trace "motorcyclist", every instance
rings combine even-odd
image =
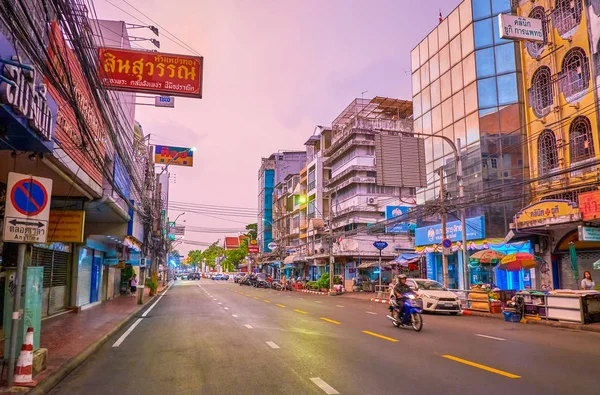
[[[406,299],[405,294],[413,292],[413,290],[406,284],[407,280],[407,276],[403,274],[399,274],[396,284],[393,289],[393,296],[396,298],[396,302],[400,308],[401,317],[404,313],[404,309],[403,307],[405,299]]]

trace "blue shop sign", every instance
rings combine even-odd
[[[388,220],[407,214],[407,213],[410,208],[409,206],[386,206],[385,215],[385,219]],[[408,232],[408,224],[407,220],[402,222],[399,222],[392,225],[393,226],[386,227],[386,232],[391,233],[404,233]]]
[[[0,143],[0,149],[8,150],[29,151],[44,153],[52,152],[53,146],[54,129],[56,124],[57,104],[47,90],[46,84],[42,83],[44,76],[37,69],[24,59],[17,57],[16,52],[10,41],[0,33],[0,93],[0,124],[3,130],[3,137]]]
[[[416,228],[415,233],[415,246],[419,246],[436,244],[440,244],[442,240],[442,229],[441,224],[434,225]],[[476,240],[485,238],[485,220],[484,216],[479,216],[475,217],[469,218],[466,221],[467,240]],[[462,236],[461,221],[451,221],[453,222],[448,222],[446,227],[447,237],[454,242],[462,240]]]

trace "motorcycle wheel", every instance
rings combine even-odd
[[[413,328],[416,332],[420,332],[423,326],[423,322],[422,317],[420,313],[412,313],[411,316],[411,323]]]
[[[397,311],[395,311],[392,313],[392,317],[396,320],[391,322],[393,323],[393,324],[396,328],[400,327],[399,316]]]

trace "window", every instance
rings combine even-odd
[[[591,5],[596,16],[600,16],[600,0],[589,0],[589,3],[591,3]]]
[[[473,19],[476,20],[484,18],[491,16],[490,0],[473,0],[472,3],[473,15]]]
[[[497,97],[496,82],[496,78],[489,78],[477,81],[478,91],[478,97],[480,108],[484,108],[497,106]]]
[[[567,38],[574,34],[581,21],[583,8],[582,5],[582,0],[556,0],[555,7],[553,14],[553,21],[559,34],[563,38]]]
[[[476,51],[476,74],[477,78],[492,77],[495,73],[495,65],[494,48],[488,48]]]
[[[569,129],[570,153],[571,164],[577,162],[594,157],[594,147],[591,124],[588,118],[584,116],[577,116],[573,121]]]
[[[518,101],[518,91],[516,73],[509,74],[503,75],[497,77],[498,91],[498,104],[501,105],[511,104]]]
[[[558,156],[555,136],[552,130],[547,129],[543,131],[538,139],[538,177],[549,173],[558,167]]]
[[[559,74],[560,87],[566,99],[569,103],[573,103],[579,101],[586,93],[589,87],[590,79],[589,61],[583,49],[579,47],[575,47],[568,51],[563,60],[562,65],[562,70]]]
[[[373,184],[368,184],[367,187],[367,192],[370,194],[389,195],[393,195],[395,192],[395,187],[391,186],[380,186]]]
[[[553,88],[551,78],[551,72],[550,68],[546,66],[542,66],[534,72],[528,94],[529,94],[529,100],[533,111],[536,116],[540,118],[550,113],[553,102]]]
[[[490,158],[490,162],[491,168],[492,168],[496,169],[497,167],[497,158]]]
[[[512,42],[507,44],[501,45],[495,47],[496,69],[496,73],[499,74],[507,73],[516,71],[516,67],[515,44]]]
[[[537,6],[530,12],[529,17],[530,18],[538,19],[542,21],[543,36],[544,40],[542,43],[538,42],[529,41],[525,42],[525,46],[529,54],[532,58],[536,58],[541,55],[545,48],[547,44],[548,28],[547,24],[547,20],[544,7],[540,6]]]
[[[475,48],[477,49],[493,45],[492,27],[492,23],[491,18],[489,19],[482,20],[474,23],[474,30]]]

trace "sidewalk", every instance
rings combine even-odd
[[[123,295],[78,313],[70,312],[43,320],[40,336],[40,348],[48,348],[47,369],[34,377],[38,384],[38,388],[43,387],[55,380],[59,380],[81,363],[101,346],[110,335],[117,331],[150,300],[149,289],[145,287],[144,305],[137,305],[137,297]],[[159,294],[167,287],[163,287],[161,282],[157,294]],[[0,389],[0,394],[5,394],[7,389],[4,387]],[[0,349],[3,353],[4,342],[0,342]]]

